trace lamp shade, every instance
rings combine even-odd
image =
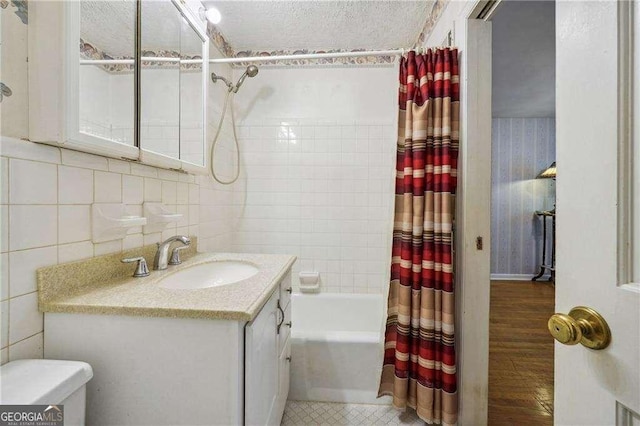
[[[556,162],[554,162],[548,167],[540,172],[536,178],[540,179],[549,178],[556,178]]]

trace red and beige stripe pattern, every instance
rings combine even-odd
[[[388,299],[388,316],[386,325],[384,363],[378,396],[393,395],[393,405],[398,408],[415,407],[418,416],[428,423],[454,425],[457,421],[456,359],[454,341],[454,317],[455,311],[452,248],[452,232],[454,215],[459,137],[459,77],[457,49],[429,49],[424,56],[411,52],[400,62],[400,77],[395,208],[390,288]]]

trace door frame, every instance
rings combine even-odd
[[[459,425],[486,426],[488,419],[488,379],[489,345],[491,215],[491,151],[492,143],[491,112],[492,88],[492,31],[490,19],[498,8],[502,0],[475,0],[452,24],[461,29],[455,41],[461,52],[461,97],[462,101],[460,135],[461,145],[458,168],[460,175],[457,197],[456,214],[456,280],[458,302],[456,307],[459,384]]]

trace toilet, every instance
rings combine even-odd
[[[60,360],[36,359],[12,361],[0,367],[0,405],[64,405],[64,426],[85,425],[85,419],[86,383],[94,376],[91,366],[84,362]]]

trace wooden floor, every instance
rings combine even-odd
[[[489,381],[489,409],[488,422],[489,426],[507,425],[511,426],[530,425],[541,426],[553,424],[553,339],[547,331],[547,320],[554,312],[555,288],[548,282],[504,281],[493,281],[491,285]]]

